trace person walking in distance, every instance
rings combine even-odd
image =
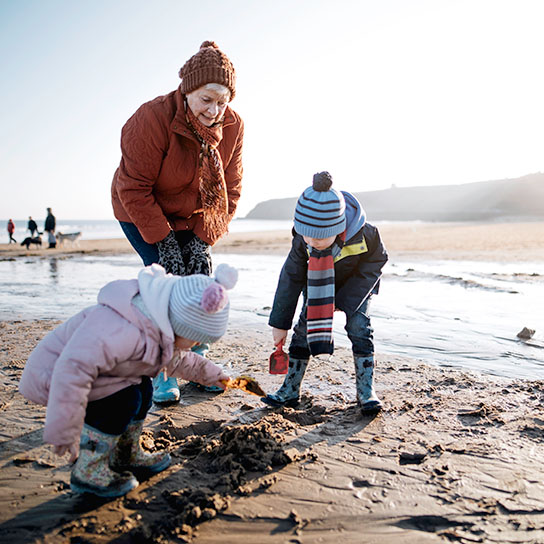
[[[15,229],[15,225],[12,219],[9,219],[7,225],[7,229],[9,237],[9,243],[16,243],[16,241],[13,236]]]
[[[30,231],[30,235],[33,239],[37,233],[38,235],[38,228],[37,223],[33,220],[32,216],[29,216],[28,224],[26,229]]]
[[[48,248],[50,249],[56,247],[56,239],[55,235],[56,223],[56,219],[52,212],[51,208],[47,208],[47,215],[44,226],[44,231],[48,233],[48,240],[49,244]]]

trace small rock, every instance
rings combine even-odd
[[[535,330],[524,327],[519,333],[518,331],[517,337],[523,339],[531,339],[535,333],[536,332]]]
[[[427,453],[423,452],[406,452],[404,451],[399,453],[399,462],[401,465],[412,464],[421,464],[427,457]]]

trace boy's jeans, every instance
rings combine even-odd
[[[356,312],[350,316],[346,316],[346,322],[345,329],[352,344],[353,353],[358,356],[370,356],[374,354],[373,334],[373,330],[368,312],[371,297],[369,296]],[[289,349],[289,355],[294,358],[299,359],[309,359],[311,354],[308,347],[307,338],[306,303],[305,301],[298,321],[294,328],[291,343]]]

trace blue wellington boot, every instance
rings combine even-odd
[[[172,377],[166,378],[164,371],[161,371],[153,380],[153,394],[152,398],[153,402],[160,404],[178,402],[180,398],[180,390],[176,378]]]
[[[266,404],[273,407],[279,407],[283,406],[294,407],[299,403],[300,388],[309,360],[307,359],[297,359],[290,357],[289,362],[288,372],[281,387],[276,393],[270,394],[264,397],[261,397],[261,401]]]
[[[357,402],[364,416],[378,413],[382,408],[382,404],[376,394],[373,383],[374,363],[374,356],[360,356],[354,355],[354,359],[356,376]]]

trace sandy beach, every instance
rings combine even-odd
[[[4,386],[0,392],[0,542],[78,543],[187,542],[202,543],[305,543],[342,541],[347,543],[516,542],[544,543],[544,469],[542,453],[544,438],[544,383],[493,377],[432,366],[407,358],[377,354],[377,389],[386,409],[378,416],[362,418],[356,409],[353,365],[349,349],[337,348],[331,362],[312,361],[302,387],[303,397],[300,407],[269,410],[256,397],[232,390],[215,396],[184,383],[181,403],[164,408],[153,407],[146,421],[145,448],[168,448],[175,460],[168,470],[146,481],[124,498],[107,501],[73,494],[69,489],[70,467],[41,441],[46,409],[27,402],[16,391],[28,353],[58,321],[0,321],[0,371]],[[544,261],[544,223],[464,224],[408,224],[380,225],[380,231],[392,259],[417,258],[488,260],[497,262]],[[262,325],[240,329],[231,328],[210,352],[209,358],[228,366],[233,376],[245,374],[255,377],[267,392],[276,390],[283,378],[269,374],[270,332]],[[0,261],[30,256],[70,258],[72,254],[133,252],[125,240],[81,241],[79,246],[26,251],[18,246],[0,245]],[[218,253],[288,253],[290,232],[230,234],[213,249]]]
[[[501,262],[530,261],[544,261],[544,222],[510,223],[429,223],[405,222],[380,224],[379,229],[383,240],[391,257],[395,258],[424,256],[429,259],[458,259],[485,260]],[[68,241],[64,246],[46,250],[46,244],[41,248],[32,247],[28,250],[18,244],[0,244],[0,260],[25,256],[62,256],[74,254],[111,254],[132,253],[133,250],[127,240],[123,239],[82,240],[72,246]],[[262,253],[287,254],[291,241],[291,232],[286,230],[242,233],[229,233],[214,246],[214,253]]]

